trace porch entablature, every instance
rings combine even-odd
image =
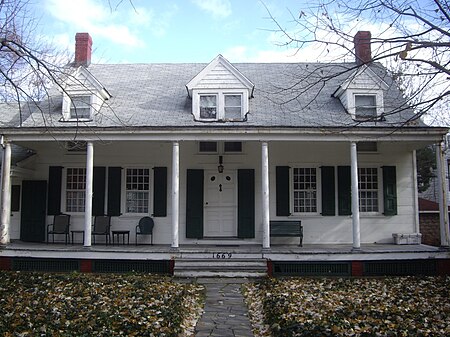
[[[442,142],[448,130],[447,128],[429,128],[425,129],[413,128],[404,128],[393,131],[389,128],[365,128],[337,129],[333,131],[326,131],[316,128],[299,129],[271,128],[248,128],[180,129],[131,129],[127,132],[111,129],[94,130],[90,128],[80,128],[70,131],[65,128],[48,130],[43,128],[23,129],[19,132],[15,129],[3,129],[4,141],[16,142],[59,141],[73,141],[75,136],[78,141],[162,141],[166,142],[179,141],[301,141],[328,142],[390,142],[395,141],[414,142],[418,144],[417,148],[429,144]]]

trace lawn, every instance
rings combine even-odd
[[[244,285],[244,293],[257,336],[287,337],[294,336],[450,336],[450,277],[426,277],[422,278],[410,277],[388,277],[384,278],[299,278],[271,279],[258,283]]]
[[[2,272],[0,274],[0,336],[168,336],[189,335],[202,305],[202,288],[197,285],[175,283],[170,278],[153,276],[142,274],[61,274],[14,272]]]

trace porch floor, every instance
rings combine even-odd
[[[307,261],[370,260],[403,259],[450,258],[450,251],[437,247],[425,245],[366,244],[362,244],[360,250],[353,250],[352,244],[306,244],[302,247],[295,245],[272,245],[270,250],[264,250],[261,245],[228,245],[224,244],[212,245],[182,245],[177,249],[173,249],[168,245],[111,245],[97,244],[90,247],[85,247],[80,244],[67,244],[59,243],[51,244],[14,241],[5,246],[0,246],[0,257],[27,257],[68,258],[110,259],[155,260],[187,258],[191,257],[204,258],[262,258],[274,260],[300,260]],[[219,253],[228,254],[223,256],[216,255]]]

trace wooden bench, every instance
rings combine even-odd
[[[270,222],[270,237],[299,237],[300,241],[299,246],[302,246],[303,238],[303,228],[300,220],[274,220]]]

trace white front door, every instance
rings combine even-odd
[[[237,237],[237,208],[236,171],[225,171],[221,174],[216,171],[205,171],[206,175],[205,184],[205,203],[204,208],[205,212],[204,233],[204,237]]]

